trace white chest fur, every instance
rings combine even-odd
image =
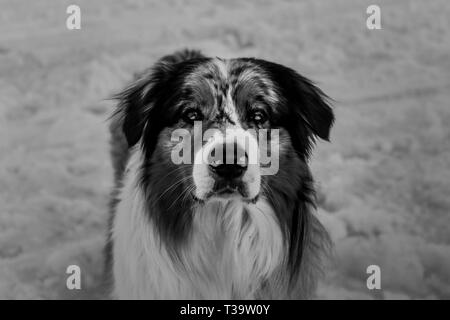
[[[165,242],[161,240],[156,229],[147,212],[148,205],[142,194],[141,188],[137,183],[141,152],[137,151],[131,158],[120,195],[113,226],[113,234],[114,248],[113,252],[114,296],[120,299],[209,299],[252,298],[262,281],[272,274],[277,267],[283,264],[283,238],[273,210],[263,198],[255,204],[245,204],[237,200],[224,202],[214,201],[195,208],[191,234],[185,245],[180,250],[180,261],[174,261],[167,251]]]

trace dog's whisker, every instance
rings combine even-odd
[[[159,200],[168,192],[174,189],[181,184],[186,181],[190,179],[190,177],[188,176],[186,177],[184,177],[176,182],[172,184],[167,188],[165,189],[163,193],[159,195],[160,196],[156,199],[157,201]]]
[[[184,189],[180,194],[173,202],[168,208],[168,210],[172,208],[174,204],[178,203],[177,202],[180,198],[181,197],[189,190],[189,187],[188,187]]]

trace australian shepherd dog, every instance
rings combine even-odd
[[[110,125],[113,163],[116,183],[112,198],[107,260],[112,280],[112,297],[120,299],[296,299],[313,297],[324,253],[329,246],[329,236],[314,214],[315,196],[312,175],[307,164],[316,137],[327,141],[334,118],[327,96],[309,80],[288,67],[255,58],[224,59],[206,57],[197,51],[183,50],[162,58],[150,69],[136,76],[132,84],[116,96],[118,104]]]

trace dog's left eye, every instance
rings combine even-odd
[[[197,110],[191,109],[189,109],[183,113],[183,118],[186,122],[190,122],[199,121],[203,120],[203,116],[201,112]]]
[[[250,118],[249,116],[250,120],[251,121],[258,125],[264,124],[268,119],[267,115],[264,111],[260,110],[259,110],[251,113]]]

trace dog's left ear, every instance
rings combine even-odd
[[[302,76],[295,71],[282,65],[262,60],[253,60],[268,73],[273,81],[277,84],[280,96],[289,107],[290,121],[298,120],[314,134],[324,140],[329,140],[330,130],[334,121],[334,114],[328,102],[329,99],[320,88],[319,88],[310,80]]]
[[[310,129],[313,133],[322,139],[329,141],[330,131],[334,121],[334,114],[328,102],[328,96],[310,80],[300,75],[291,69],[291,79],[293,80],[288,88],[290,92],[288,94],[291,98],[291,104],[294,104],[294,111]]]

